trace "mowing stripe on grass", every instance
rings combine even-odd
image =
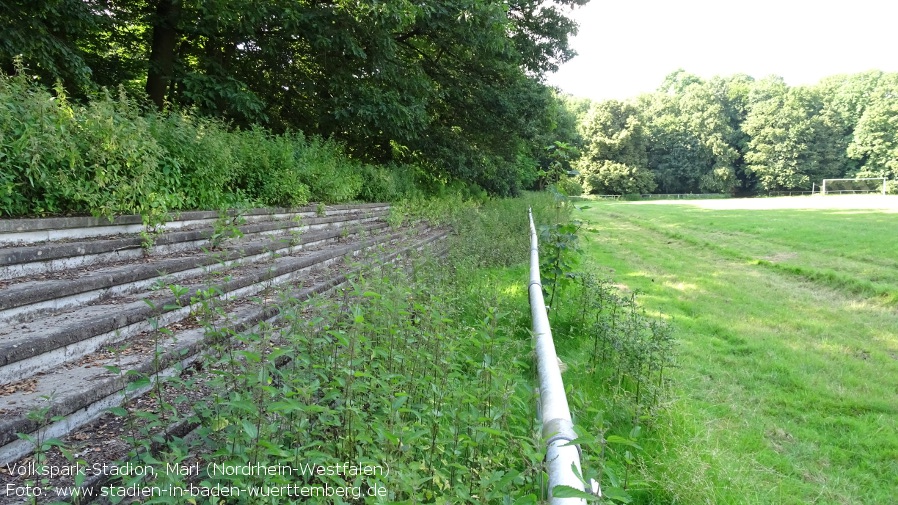
[[[670,320],[681,342],[678,367],[673,373],[676,396],[653,430],[646,473],[655,486],[646,501],[684,503],[891,503],[898,494],[898,315],[889,301],[865,296],[898,293],[898,278],[882,243],[871,244],[870,228],[898,228],[898,215],[869,213],[869,226],[856,214],[825,213],[823,220],[808,211],[784,210],[775,214],[741,211],[691,211],[669,206],[645,206],[601,202],[579,216],[592,222],[585,245],[587,256],[617,282],[642,292],[641,303]],[[797,255],[770,259],[757,258],[768,236],[776,235],[773,248]],[[837,260],[822,264],[827,247],[837,251],[854,243],[854,257],[831,255]],[[882,282],[863,270],[861,256],[875,258]],[[834,280],[807,274],[828,269],[842,276]],[[880,293],[857,287],[880,282]]]

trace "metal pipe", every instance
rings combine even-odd
[[[582,475],[579,446],[567,445],[576,438],[560,370],[559,363],[553,341],[542,290],[539,268],[538,241],[531,209],[528,210],[531,237],[529,294],[539,382],[539,405],[543,439],[547,441],[546,463],[549,483],[549,502],[554,505],[585,504],[585,500],[580,498],[556,498],[552,496],[552,491],[556,485],[566,485],[584,492],[584,484],[575,473]]]

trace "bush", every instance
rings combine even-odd
[[[655,189],[657,185],[651,172],[646,169],[609,161],[604,161],[597,164],[589,163],[582,163],[580,167],[581,181],[587,193],[594,194],[612,194],[649,193]]]
[[[216,120],[198,117],[185,113],[172,112],[168,114],[155,114],[150,116],[152,134],[164,151],[159,161],[160,169],[163,173],[170,172],[180,172],[185,199],[184,204],[186,208],[218,208],[237,205],[239,199],[234,169],[236,160],[232,145],[234,135],[228,132],[224,124]]]
[[[386,202],[395,201],[403,198],[408,199],[422,196],[420,191],[415,182],[416,167],[409,165],[400,165],[394,164],[377,166],[366,164],[360,167],[361,174],[363,182],[359,193],[358,198],[364,201],[375,202]]]
[[[564,194],[568,196],[581,196],[583,193],[583,186],[574,178],[565,176],[560,178],[556,185],[557,189]]]
[[[296,160],[296,149],[303,144],[302,137],[297,135],[273,136],[266,130],[257,127],[250,130],[234,133],[236,149],[236,168],[238,186],[245,191],[248,196],[264,205],[289,207],[304,205],[310,201],[311,191],[303,181],[299,165]]]
[[[84,211],[84,207],[80,205],[73,199],[78,190],[76,185],[63,186],[63,181],[69,179],[79,171],[81,163],[78,146],[75,137],[77,126],[74,109],[63,96],[55,97],[45,89],[31,84],[21,71],[16,77],[0,76],[0,160],[4,168],[0,173],[0,182],[3,188],[0,211],[4,215],[11,216]]]
[[[319,137],[313,137],[306,142],[303,149],[296,151],[296,161],[305,174],[304,182],[310,187],[312,199],[316,201],[346,202],[355,199],[362,189],[363,179],[360,173],[359,164],[350,160],[344,151],[342,146],[334,141],[324,140]]]
[[[488,197],[481,186],[447,179],[438,167],[406,165],[371,166],[362,164],[349,157],[340,143],[318,137],[306,138],[299,132],[276,135],[261,127],[232,131],[220,120],[199,117],[190,112],[180,111],[146,113],[138,103],[121,91],[115,96],[105,91],[84,106],[70,102],[60,86],[52,91],[30,80],[21,67],[16,76],[0,75],[0,210],[1,216],[50,215],[84,213],[106,216],[136,213],[144,216],[146,224],[153,226],[164,221],[170,210],[205,209],[252,205],[293,207],[313,201],[332,203],[356,200],[387,201],[422,198],[424,194],[451,196],[483,203]],[[514,169],[494,161],[486,163],[491,175],[502,179],[501,172]],[[515,193],[515,188],[492,188],[499,193]]]
[[[0,116],[0,158],[3,162],[3,197],[0,201],[0,212],[5,215],[39,215],[69,213],[90,213],[104,216],[125,213],[161,216],[169,209],[183,205],[183,197],[180,191],[181,175],[178,169],[160,170],[159,161],[164,152],[151,134],[149,123],[140,113],[139,107],[123,93],[115,99],[105,92],[86,106],[71,104],[60,86],[55,95],[31,82],[21,73],[14,77],[0,76],[0,102],[3,106]]]

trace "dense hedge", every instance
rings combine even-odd
[[[416,181],[419,171],[407,166],[370,166],[351,159],[339,143],[295,132],[277,136],[264,129],[232,130],[221,121],[200,117],[187,112],[148,112],[123,92],[102,94],[83,106],[68,100],[60,86],[53,91],[34,83],[22,73],[14,77],[0,75],[0,217],[91,213],[102,216],[126,213],[142,214],[150,222],[161,220],[169,210],[214,209],[237,205],[272,206],[297,206],[313,201],[332,203],[354,200],[388,201],[417,195],[419,185]]]

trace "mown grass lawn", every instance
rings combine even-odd
[[[898,504],[898,213],[870,210],[710,210],[688,205],[661,205],[615,202],[595,202],[574,217],[586,220],[583,243],[587,260],[627,289],[639,291],[642,305],[672,322],[679,344],[678,367],[671,372],[673,390],[670,401],[647,435],[645,472],[652,484],[641,501],[655,503],[745,503],[754,504],[821,503]]]

